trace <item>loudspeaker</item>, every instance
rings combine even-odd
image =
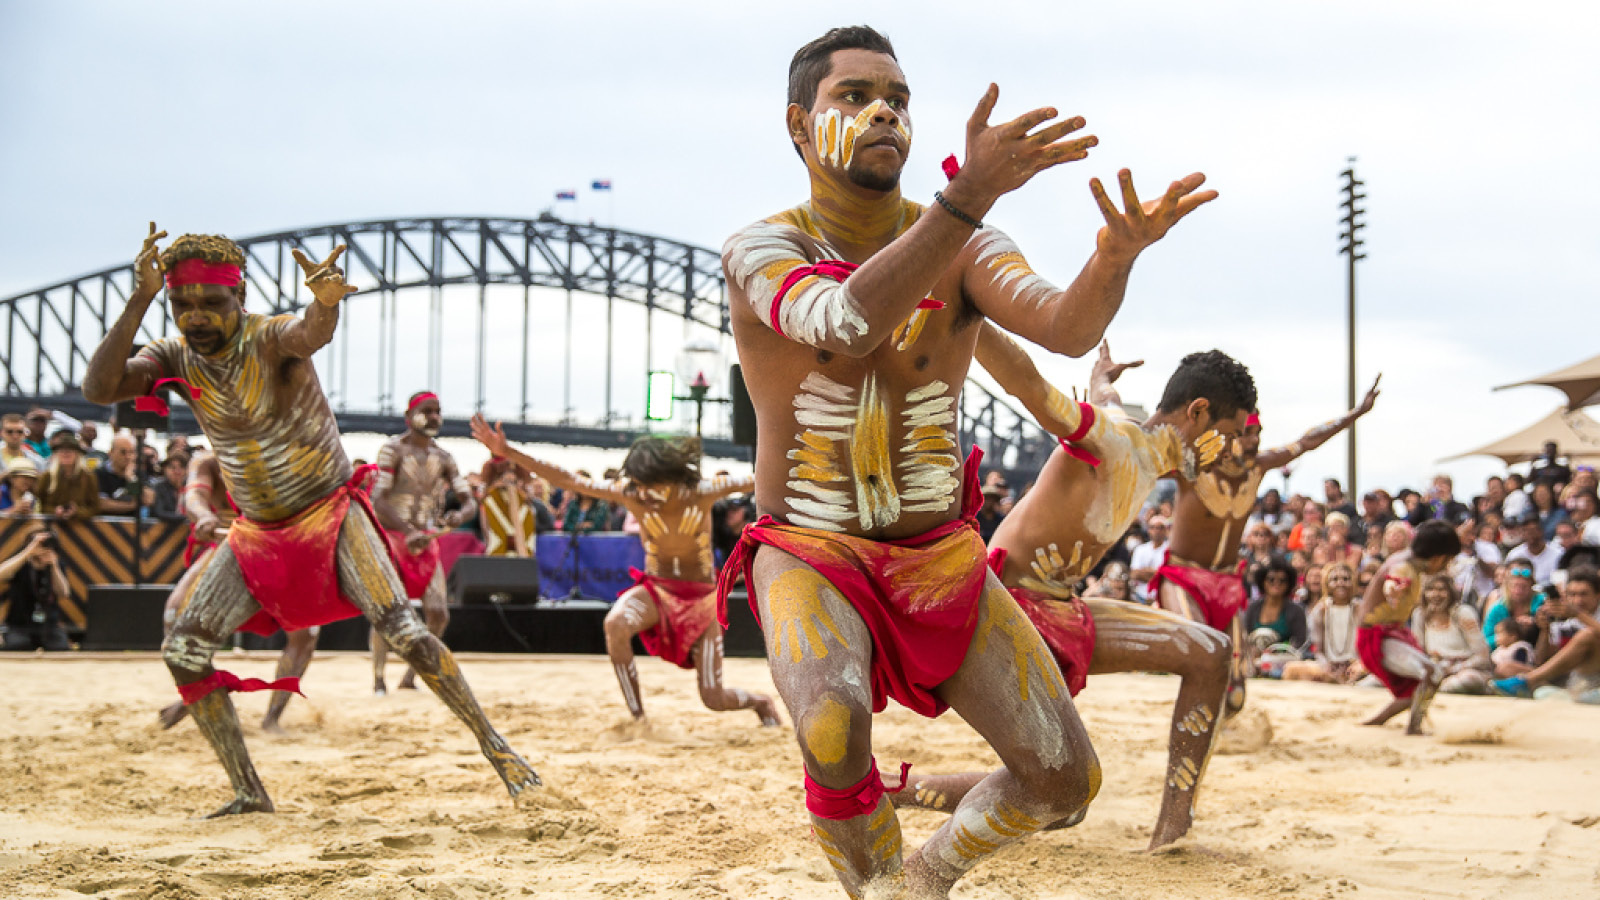
[[[159,650],[163,640],[163,609],[172,589],[172,585],[91,585],[88,590],[85,613],[87,621],[82,647],[86,650]]]
[[[450,602],[457,605],[467,603],[500,603],[535,604],[539,596],[539,571],[537,559],[532,557],[488,556],[467,555],[458,558],[449,575],[447,583]]]
[[[736,445],[754,448],[757,438],[757,423],[755,411],[743,378],[741,365],[735,364],[730,367],[729,384],[730,398],[732,406],[732,442]]]

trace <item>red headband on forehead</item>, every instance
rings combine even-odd
[[[420,404],[428,400],[438,400],[437,395],[431,392],[424,392],[415,396],[409,403],[407,410],[408,415]]]
[[[200,258],[190,258],[177,263],[166,272],[166,284],[169,289],[192,284],[212,284],[232,287],[242,283],[242,269],[238,266],[226,263],[210,263]]]
[[[1246,423],[1246,427],[1258,427],[1262,424],[1258,413],[1253,413],[1248,416]]]

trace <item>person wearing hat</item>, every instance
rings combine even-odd
[[[33,492],[37,482],[38,470],[34,463],[25,459],[13,460],[4,472],[3,480],[0,484],[0,515],[9,516],[23,516],[32,514],[35,507],[35,496]]]
[[[1009,494],[1009,487],[998,472],[991,472],[990,477],[981,489],[982,497],[982,505],[974,517],[980,535],[987,544],[1007,514],[1001,508],[1002,502]]]
[[[39,480],[37,490],[37,511],[64,519],[72,518],[86,520],[99,512],[98,484],[94,475],[84,464],[83,448],[75,433],[68,431],[58,431],[50,440],[50,456],[45,470]]]

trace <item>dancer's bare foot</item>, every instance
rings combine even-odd
[[[775,703],[771,697],[764,695],[758,695],[753,707],[759,718],[762,727],[779,727],[783,723]]]
[[[374,695],[381,697],[387,695],[387,687],[385,683],[382,679],[376,679],[374,686]]]
[[[161,710],[158,715],[158,721],[162,730],[168,730],[189,715],[187,705],[180,701],[172,704]]]
[[[1086,806],[1071,815],[1047,826],[1044,830],[1060,830],[1073,827],[1081,823],[1086,819],[1088,807]],[[1167,843],[1181,835],[1181,833],[1167,839]],[[1152,847],[1157,845],[1153,843]]]
[[[275,812],[274,806],[268,797],[264,795],[257,797],[236,796],[234,800],[206,816],[207,819],[252,812]]]
[[[401,682],[398,684],[397,689],[402,690],[410,690],[414,691],[418,688],[415,683],[415,676],[410,671],[403,677]]]
[[[494,767],[514,800],[525,790],[541,786],[542,782],[536,772],[514,751],[508,747],[485,749],[485,755]]]
[[[264,719],[261,724],[262,731],[275,735],[285,735],[287,733],[276,718]]]

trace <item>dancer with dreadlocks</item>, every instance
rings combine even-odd
[[[721,477],[702,481],[699,470],[700,446],[698,439],[641,438],[633,444],[620,469],[626,479],[620,482],[595,482],[511,448],[499,423],[491,428],[480,414],[471,421],[472,434],[497,457],[508,459],[559,488],[625,506],[639,521],[645,552],[645,572],[632,571],[636,584],[621,594],[605,619],[606,644],[628,709],[636,721],[646,718],[631,643],[636,633],[652,655],[685,669],[697,669],[700,697],[708,709],[719,711],[754,709],[765,727],[780,723],[772,697],[722,685],[723,632],[716,622],[716,574],[711,545],[711,506],[726,495],[749,492],[752,480]]]
[[[192,599],[174,624],[162,652],[192,716],[213,747],[229,776],[235,798],[212,815],[273,810],[273,805],[249,758],[229,691],[298,687],[293,683],[241,679],[212,667],[212,657],[235,629],[299,629],[364,614],[469,728],[513,797],[540,781],[488,722],[449,651],[429,632],[410,607],[365,494],[353,489],[354,474],[310,357],[332,339],[343,298],[354,291],[335,264],[343,245],[319,264],[294,251],[314,299],[302,317],[253,315],[243,309],[245,254],[224,236],[184,235],[163,253],[153,224],[135,263],[134,287],[129,303],[96,350],[84,375],[83,394],[91,403],[110,404],[136,398],[148,407],[155,388],[170,382],[186,387],[240,515],[195,582]],[[133,338],[164,281],[179,336],[158,339],[130,358]]]

